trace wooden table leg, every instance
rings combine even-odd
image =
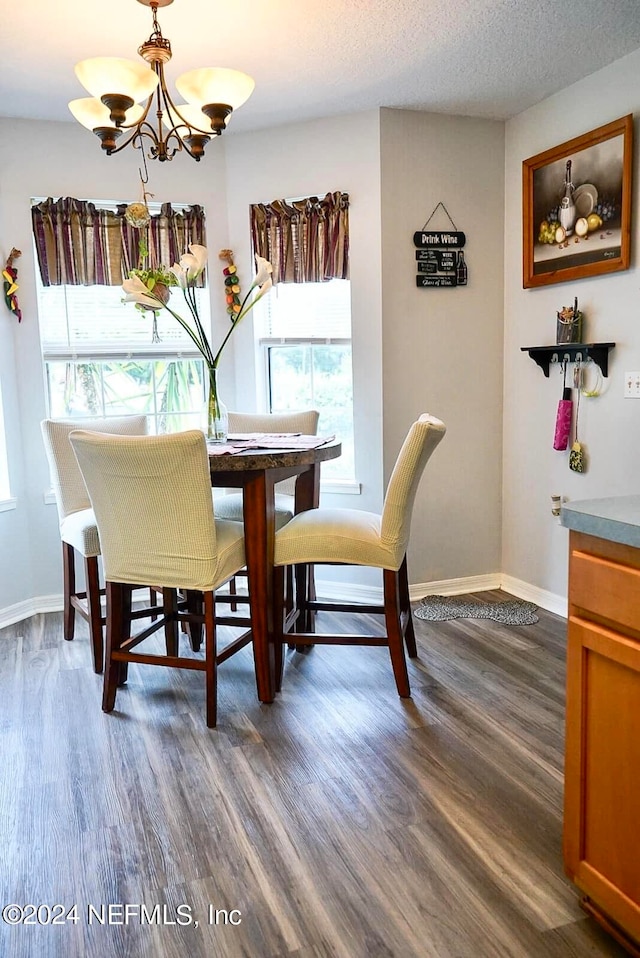
[[[275,525],[274,484],[267,471],[250,473],[243,490],[243,504],[246,564],[248,573],[257,691],[260,702],[271,703],[275,695],[275,671],[273,601],[274,597],[273,572]]]

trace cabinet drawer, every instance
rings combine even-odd
[[[571,556],[570,575],[570,599],[571,605],[617,624],[640,634],[640,571],[600,557],[579,551],[573,551]]]

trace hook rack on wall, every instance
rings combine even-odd
[[[615,347],[616,343],[591,343],[589,344],[567,344],[548,346],[521,347],[521,351],[528,352],[529,355],[543,371],[545,376],[549,377],[550,364],[561,362],[579,362],[583,363],[590,359],[598,365],[602,372],[603,377],[608,377],[608,356],[610,349]]]

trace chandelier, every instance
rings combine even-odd
[[[149,144],[149,157],[163,161],[171,160],[177,151],[184,150],[198,162],[203,155],[205,147],[211,137],[220,135],[225,128],[230,114],[248,99],[254,88],[254,81],[247,74],[227,68],[198,68],[183,74],[176,80],[176,88],[186,103],[174,104],[166,86],[163,66],[171,60],[171,42],[163,36],[157,18],[157,8],[170,5],[174,0],[137,0],[152,9],[153,27],[151,35],[139,48],[138,53],[146,63],[111,57],[97,57],[81,61],[74,67],[77,77],[91,96],[70,101],[69,107],[75,118],[99,137],[103,150],[109,155],[120,151],[130,144],[139,149]],[[117,141],[124,133],[126,138],[117,146]]]

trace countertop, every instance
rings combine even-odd
[[[640,548],[640,495],[585,500],[566,503],[561,509],[561,523],[568,528],[603,539]]]

